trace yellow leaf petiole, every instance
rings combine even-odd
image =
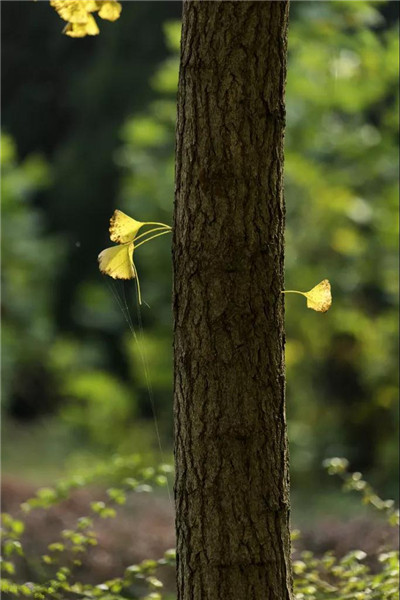
[[[141,291],[139,279],[137,270],[135,265],[133,261],[132,260],[132,264],[134,271],[137,284],[137,288],[138,300],[140,306],[142,304],[141,295]]]
[[[134,243],[141,238],[142,238],[147,235],[157,231],[170,231],[171,229],[169,226],[165,225],[162,227],[157,227],[149,230],[141,234],[134,238]]]
[[[169,230],[163,231],[152,236],[146,239],[141,241],[138,245],[135,246],[135,250],[136,249],[145,243],[153,239],[166,234],[172,232],[172,231],[171,227]]]
[[[164,224],[158,223],[145,223],[146,225],[150,224],[159,225],[161,226],[150,230],[136,237],[135,241],[134,239],[135,244],[134,248],[136,249],[145,243],[153,239],[172,231],[172,228]],[[133,261],[132,262],[135,276],[137,284],[137,288],[138,300],[140,306],[142,304],[141,291],[139,279],[137,270],[135,265]],[[141,238],[149,234],[156,232],[160,232],[153,235],[146,239],[144,239],[136,245],[136,241]]]
[[[155,225],[160,226],[162,227],[171,229],[171,227],[163,223],[153,222],[144,222],[143,225]]]

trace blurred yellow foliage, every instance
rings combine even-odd
[[[111,21],[114,21],[118,19],[120,15],[121,9],[122,8],[120,3],[114,0],[109,1],[102,1],[97,3],[100,7],[98,13],[99,16],[103,19]]]
[[[69,22],[63,30],[63,33],[71,37],[84,37],[87,35],[99,35],[99,29],[93,15],[87,14],[88,20],[84,23],[77,23]]]
[[[335,251],[341,254],[351,256],[359,256],[366,252],[366,245],[363,236],[355,228],[345,227],[338,227],[333,233],[331,245]]]
[[[50,3],[54,8],[60,17],[68,23],[62,32],[71,37],[84,37],[87,35],[96,35],[100,32],[92,13],[97,12],[100,18],[111,21],[118,20],[122,8],[120,3],[115,0],[51,0]]]

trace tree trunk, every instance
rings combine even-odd
[[[174,242],[175,390],[174,404],[175,420],[177,575],[178,600],[287,600],[291,598],[288,475],[284,385],[284,307],[283,303],[284,207],[282,188],[283,144],[285,115],[284,98],[288,5],[286,1],[256,2],[184,1],[178,105]]]

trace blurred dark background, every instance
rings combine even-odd
[[[164,451],[172,461],[172,340],[170,239],[168,235],[138,250],[137,261],[145,303],[138,312],[133,282],[117,283],[100,276],[96,255],[108,245],[108,220],[116,207],[138,219],[172,223],[174,180],[174,131],[181,7],[180,2],[124,2],[120,19],[114,23],[100,22],[100,36],[73,40],[61,34],[63,23],[48,2],[2,1],[2,324],[3,474],[38,485],[112,453],[141,452],[155,462],[160,460],[149,395],[154,395]],[[286,288],[308,290],[325,277],[331,280],[334,302],[326,315],[309,311],[300,295],[286,297],[287,369],[287,397],[294,511],[300,521],[309,511],[336,512],[342,508],[320,464],[329,456],[347,456],[353,470],[362,470],[382,494],[397,498],[398,345],[398,2],[292,2],[287,95],[286,173],[287,232],[286,237]],[[127,306],[140,342],[136,343],[123,314]],[[145,357],[149,380],[141,357]]]

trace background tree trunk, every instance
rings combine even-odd
[[[284,309],[283,305],[284,207],[282,190],[283,144],[285,114],[284,99],[288,2],[258,2],[184,2],[178,106],[175,222],[174,230],[175,392],[175,422],[177,570],[179,600],[288,600],[291,596],[288,477],[284,385]]]

